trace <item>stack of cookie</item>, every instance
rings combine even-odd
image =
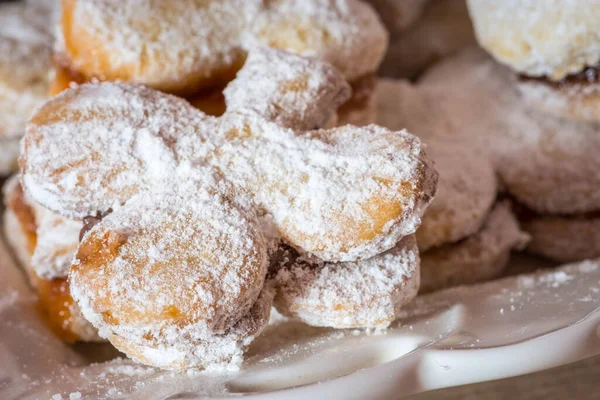
[[[596,150],[600,144],[599,128],[600,114],[598,106],[600,102],[597,65],[600,60],[597,23],[600,19],[600,14],[597,9],[598,2],[535,2],[470,0],[469,6],[479,42],[493,57],[510,68],[504,75],[517,92],[513,100],[525,110],[521,120],[527,118],[529,125],[521,124],[508,128],[497,143],[500,150],[500,171],[509,193],[520,204],[523,227],[533,237],[527,250],[562,262],[573,261],[600,256],[600,219],[597,213],[600,209],[600,163]]]
[[[134,5],[128,2],[90,1],[62,1],[50,91],[53,96],[80,83],[115,80],[142,84],[187,98],[191,103],[211,115],[221,115],[225,110],[223,88],[244,63],[248,50],[265,45],[278,47],[301,54],[314,55],[329,61],[339,68],[353,88],[353,95],[332,115],[328,115],[329,121],[316,120],[318,126],[352,121],[360,126],[374,120],[372,88],[373,77],[383,57],[387,44],[387,35],[376,15],[368,6],[356,1],[346,2],[342,8],[318,1],[307,2],[303,5],[290,1],[267,5],[261,2],[213,1],[207,9],[200,3],[190,2],[162,5],[147,1]],[[79,311],[70,297],[66,280],[74,250],[78,245],[82,221],[73,221],[47,210],[25,195],[16,181],[5,188],[8,219],[14,222],[4,226],[17,234],[11,235],[35,288],[50,287],[43,302],[52,325],[62,338],[68,341],[98,340],[88,325],[82,327]],[[47,95],[50,42],[46,50],[30,56],[41,56],[45,62],[39,73],[44,76],[41,99]],[[165,34],[157,38],[152,27],[144,25],[150,20]],[[23,127],[32,110],[20,114]],[[15,9],[29,10],[29,6],[19,4]],[[50,31],[51,25],[49,19],[42,26]],[[17,72],[23,65],[14,65],[10,69]],[[336,103],[338,99],[322,99]],[[363,59],[357,54],[369,54]],[[280,26],[276,31],[272,24]],[[181,19],[190,20],[182,24]]]
[[[440,175],[438,193],[425,215],[416,235],[421,256],[421,284],[420,289],[422,293],[458,285],[484,281],[501,276],[507,265],[511,251],[522,248],[529,238],[522,232],[509,204],[498,200],[498,185],[493,164],[489,156],[476,141],[460,138],[463,134],[460,117],[445,109],[441,91],[434,90],[402,80],[380,79],[376,88],[378,123],[392,129],[402,126],[418,134],[428,145],[428,154],[433,158]]]
[[[358,1],[305,1],[138,2],[86,1],[63,0],[51,92],[57,96],[33,114],[22,146],[20,183],[14,179],[5,187],[7,231],[13,246],[30,271],[32,282],[66,341],[107,339],[135,360],[160,367],[177,369],[240,362],[243,350],[266,325],[273,300],[279,311],[316,326],[386,328],[418,291],[420,262],[414,234],[436,190],[437,174],[416,136],[375,126],[361,128],[351,125],[327,131],[313,129],[349,122],[362,125],[374,119],[374,76],[387,47],[387,35],[372,8]],[[265,45],[316,58],[304,58],[281,51],[260,48]],[[209,117],[193,105],[218,117]]]
[[[594,48],[594,14],[568,4],[543,5],[539,2],[472,0],[468,3],[478,39],[506,68],[477,48],[468,48],[421,73],[429,64],[475,40],[463,0],[416,1],[374,0],[277,0],[166,1],[62,0],[52,64],[50,55],[52,10],[35,2],[0,7],[0,21],[8,14],[11,21],[0,25],[0,43],[11,55],[0,64],[1,91],[0,139],[2,155],[13,164],[16,142],[21,134],[20,173],[5,184],[5,234],[41,300],[51,326],[65,342],[106,340],[138,362],[170,370],[240,364],[245,349],[268,324],[272,307],[285,316],[317,327],[385,329],[418,294],[493,279],[503,275],[512,251],[524,248],[562,262],[599,256],[600,164],[595,154],[599,116],[595,108],[600,51]],[[388,55],[384,72],[418,81],[375,77],[388,47],[388,34],[370,2],[380,11],[396,46]],[[34,111],[49,93],[54,96]],[[44,23],[31,17],[44,14]]]

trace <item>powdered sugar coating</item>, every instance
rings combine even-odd
[[[59,40],[59,49],[73,68],[89,79],[93,77],[103,80],[123,80],[128,82],[145,84],[166,92],[189,93],[230,79],[248,51],[260,46],[270,46],[302,55],[319,57],[338,67],[349,81],[376,71],[387,47],[387,34],[374,11],[368,5],[356,0],[309,0],[300,2],[291,0],[228,0],[224,1],[194,0],[159,2],[148,0],[105,0],[99,1],[69,0],[63,2],[62,28]]]
[[[85,85],[60,95],[40,109],[29,125],[22,158],[23,182],[30,194],[46,206],[62,214],[79,218],[123,204],[130,197],[178,174],[195,174],[197,164],[208,164],[219,167],[234,184],[248,189],[257,205],[272,216],[279,232],[287,242],[298,248],[327,260],[350,261],[375,255],[394,246],[401,237],[413,233],[435,191],[437,176],[426,156],[420,140],[405,132],[393,132],[377,126],[358,128],[349,126],[328,130],[304,132],[300,135],[266,120],[250,108],[242,113],[238,108],[219,118],[209,118],[182,100],[146,88],[116,83],[105,83],[97,85]],[[297,95],[294,110],[287,107],[288,115],[306,115],[305,93]],[[273,50],[262,50],[274,53],[279,63],[294,63],[297,57]],[[292,104],[267,90],[264,94],[277,108],[279,104]],[[316,59],[314,72],[323,71]],[[324,86],[338,93],[338,86]],[[240,89],[244,87],[244,80],[236,83]],[[261,79],[268,80],[268,71]]]
[[[566,214],[581,213],[598,210],[600,206],[600,159],[596,156],[600,147],[600,137],[597,124],[582,123],[554,117],[529,109],[514,86],[514,74],[494,61],[480,50],[470,49],[432,68],[421,80],[421,85],[442,97],[452,97],[445,107],[456,116],[456,120],[463,122],[458,132],[471,140],[477,140],[490,150],[495,160],[496,168],[507,189],[520,203],[537,212]]]
[[[493,165],[486,153],[479,151],[471,141],[452,140],[446,136],[453,127],[453,115],[440,112],[430,113],[431,109],[426,101],[415,100],[420,96],[426,99],[429,93],[417,85],[412,85],[406,81],[389,79],[380,79],[377,84],[376,97],[378,108],[378,123],[393,130],[401,126],[416,132],[428,145],[428,153],[432,158],[440,175],[437,194],[424,215],[421,225],[417,231],[417,242],[421,251],[444,244],[458,241],[478,231],[484,223],[496,198],[497,190],[497,181]]]
[[[15,4],[1,4],[0,9],[0,52],[2,56],[0,60],[0,113],[0,138],[14,138],[19,137],[24,133],[25,123],[36,107],[46,99],[49,85],[48,78],[52,46],[51,24],[50,11],[45,8],[21,3]]]
[[[273,282],[276,289],[275,306],[279,312],[286,316],[296,318],[310,325],[341,328],[371,327],[384,328],[394,321],[401,306],[407,303],[416,296],[419,285],[419,255],[414,236],[406,236],[393,249],[366,260],[342,263],[327,263],[313,258],[300,256],[291,249],[281,248],[274,258],[270,268],[273,275]]]
[[[335,110],[351,97],[351,87],[330,64],[312,62],[308,59],[290,54],[288,63],[279,63],[280,53],[267,51],[256,51],[249,54],[242,70],[237,74],[237,78],[229,84],[224,92],[228,112],[235,112],[256,114],[283,127],[293,128],[299,130],[308,130],[324,126],[331,117],[331,109]],[[269,78],[265,79],[264,67],[269,65]],[[299,103],[305,107],[299,108]],[[272,98],[278,99],[275,103]],[[264,95],[270,92],[270,96]]]
[[[578,72],[586,66],[596,66],[600,60],[600,28],[598,27],[600,2],[596,0],[573,0],[569,1],[553,0],[540,1],[536,0],[468,0],[469,9],[479,43],[497,59],[524,74],[535,76],[546,76],[554,80],[559,80],[569,74]]]
[[[245,349],[262,331],[267,325],[269,321],[273,297],[273,292],[270,287],[266,286],[261,293],[246,315],[224,333],[203,339],[199,339],[191,343],[184,340],[165,343],[155,343],[144,340],[140,342],[129,341],[127,337],[111,335],[109,339],[117,348],[123,351],[135,361],[161,368],[178,370],[192,367],[219,370],[237,370],[241,365]]]
[[[117,336],[134,343],[161,346],[184,340],[191,345],[197,341],[224,333],[249,311],[262,289],[267,266],[266,246],[253,211],[239,202],[241,198],[227,181],[207,170],[198,169],[203,181],[183,180],[159,191],[147,192],[131,199],[126,205],[105,217],[84,236],[79,246],[69,275],[73,297],[78,301],[86,318],[98,329],[102,337]]]
[[[38,206],[35,209],[36,213],[37,231],[37,240],[36,245],[31,262],[32,267],[40,278],[45,279],[63,278],[67,277],[73,257],[79,244],[79,235],[83,225],[81,222],[69,220],[57,214]]]
[[[513,249],[522,249],[530,237],[522,232],[515,217],[512,213],[508,204],[504,202],[496,205],[491,212],[480,231],[460,242],[446,245],[432,249],[421,254],[421,283],[420,292],[428,292],[458,285],[474,283],[489,280],[499,276],[504,270],[509,259],[510,253]]]

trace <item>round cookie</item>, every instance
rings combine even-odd
[[[515,217],[512,213],[508,203],[499,203],[493,208],[481,230],[477,233],[459,242],[432,249],[421,254],[421,280],[420,293],[424,293],[442,289],[453,286],[474,283],[489,280],[500,276],[504,270],[510,257],[510,252],[515,249],[521,249],[527,242],[528,236],[522,232]]]
[[[126,336],[111,334],[108,339],[114,346],[138,362],[160,368],[174,370],[187,369],[191,366],[198,368],[214,367],[225,364],[228,370],[239,368],[243,360],[243,355],[246,348],[262,331],[268,324],[272,307],[273,293],[269,287],[265,287],[261,292],[258,298],[247,313],[231,327],[221,334],[214,335],[206,338],[198,338],[193,346],[189,346],[184,343],[152,343],[145,340],[141,342],[133,340]]]
[[[400,308],[415,297],[419,286],[419,255],[414,236],[406,236],[393,249],[369,259],[356,262],[330,263],[301,256],[291,248],[282,247],[275,255],[270,266],[273,284],[277,292],[274,304],[278,312],[285,316],[298,319],[310,325],[340,328],[359,328],[363,327],[384,328],[394,321]]]
[[[441,113],[430,113],[431,109],[425,101],[421,102],[417,99],[427,99],[428,92],[403,80],[382,79],[378,82],[376,94],[378,109],[378,121],[381,125],[394,129],[404,126],[420,135],[426,143],[428,153],[434,161],[440,176],[436,195],[423,217],[421,226],[417,229],[417,242],[421,251],[448,243],[454,243],[478,231],[487,217],[496,198],[497,190],[497,181],[493,165],[486,154],[477,150],[470,141],[450,140],[444,136],[451,126],[447,123],[451,117]]]
[[[103,336],[115,335],[128,338],[132,341],[161,344],[170,340],[171,335],[187,339],[192,347],[195,339],[223,333],[248,312],[262,290],[267,264],[265,243],[252,210],[245,209],[235,197],[237,192],[225,181],[218,182],[207,173],[201,183],[177,185],[159,192],[148,192],[134,198],[116,212],[109,214],[84,234],[69,273],[72,293],[86,316],[100,331]],[[190,200],[184,195],[190,191],[195,194]]]
[[[534,216],[521,220],[521,227],[532,237],[527,247],[527,251],[560,262],[569,262],[600,257],[600,216],[596,214],[576,216]]]
[[[67,278],[72,260],[79,244],[79,238],[83,225],[81,222],[69,220],[40,206],[35,207],[37,230],[37,242],[32,256],[31,263],[32,267],[40,278],[49,280],[59,278]]]
[[[445,102],[446,111],[463,123],[456,131],[469,139],[482,141],[494,157],[495,166],[506,189],[521,203],[538,213],[547,214],[576,214],[597,211],[600,207],[600,159],[596,156],[600,148],[599,125],[576,122],[550,116],[528,108],[514,85],[514,74],[478,50],[473,49],[462,52],[428,71],[419,83],[444,96],[453,97],[453,101]]]
[[[0,51],[3,55],[0,61],[0,139],[17,138],[23,135],[26,122],[37,106],[47,98],[49,84],[48,79],[52,49],[51,21],[50,12],[47,8],[20,3],[8,4],[2,3],[0,7]],[[2,151],[2,160],[10,160],[10,153]]]
[[[575,0],[571,1],[551,0],[544,1],[532,0],[467,0],[469,9],[479,44],[497,59],[520,73],[531,76],[545,76],[552,80],[559,80],[570,74],[577,73],[587,66],[596,66],[600,61],[600,43],[597,39],[600,35],[600,0]]]

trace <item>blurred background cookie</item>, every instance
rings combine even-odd
[[[401,126],[417,133],[426,142],[428,154],[433,158],[440,175],[438,191],[434,200],[424,216],[422,224],[417,231],[418,246],[421,251],[421,292],[437,290],[451,286],[479,282],[500,276],[506,267],[511,251],[522,248],[528,238],[521,230],[507,202],[496,203],[498,188],[494,166],[488,153],[462,129],[463,125],[476,120],[472,117],[467,121],[455,119],[468,116],[453,113],[451,108],[446,107],[442,90],[412,84],[407,81],[387,79],[380,79],[377,87],[378,123],[396,129]]]
[[[464,0],[429,0],[423,8],[422,14],[411,25],[396,31],[392,30],[389,49],[380,69],[381,74],[385,76],[415,79],[431,65],[465,47],[476,43],[466,5]],[[397,1],[397,3],[407,3],[402,7],[407,9],[412,2]],[[385,22],[387,18],[385,12],[381,14]],[[420,10],[415,5],[412,10]]]
[[[429,91],[438,91],[453,96],[454,101],[446,103],[446,108],[455,115],[459,121],[469,121],[460,128],[461,135],[476,140],[489,149],[503,185],[520,209],[526,208],[533,217],[524,220],[523,228],[532,236],[530,250],[558,261],[581,259],[598,255],[596,246],[586,246],[587,251],[581,253],[574,250],[594,236],[594,214],[600,207],[600,162],[596,155],[600,147],[599,125],[551,115],[531,107],[519,90],[517,76],[513,71],[495,61],[481,50],[469,49],[436,65],[421,78],[420,85],[427,86]],[[586,238],[575,244],[575,231],[581,239],[582,232],[577,226],[588,231]]]
[[[3,55],[0,59],[0,175],[5,175],[16,168],[16,159],[18,155],[18,139],[23,135],[26,122],[35,108],[47,98],[49,84],[48,79],[52,49],[52,7],[42,6],[34,2],[30,3],[20,2],[16,3],[0,3],[0,51]]]

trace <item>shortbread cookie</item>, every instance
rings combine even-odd
[[[251,324],[252,329],[237,329],[248,320],[256,321],[253,310],[264,289],[268,247],[257,216],[270,221],[269,241],[278,240],[325,261],[354,261],[371,258],[395,246],[401,238],[414,232],[436,189],[437,175],[417,138],[403,131],[395,132],[374,125],[362,128],[347,126],[326,130],[311,129],[329,121],[340,104],[347,99],[348,85],[334,68],[324,62],[265,48],[251,54],[237,78],[224,91],[228,109],[220,118],[207,116],[182,99],[143,86],[120,83],[85,84],[59,94],[38,110],[29,123],[21,160],[23,182],[32,198],[62,215],[80,218],[93,215],[95,224],[87,224],[69,274],[71,292],[86,318],[113,344],[137,360],[163,368],[199,368],[219,362],[235,363],[241,350],[265,325],[269,317]]]
[[[420,85],[427,86],[427,90],[452,99],[445,102],[445,109],[463,123],[456,131],[472,140],[482,140],[493,154],[497,170],[506,189],[521,203],[539,214],[577,214],[597,211],[600,207],[600,160],[596,155],[600,147],[600,138],[597,125],[577,122],[551,116],[528,108],[514,85],[514,73],[494,61],[479,50],[468,50],[436,66],[421,79]]]
[[[572,75],[560,82],[554,82],[544,79],[521,77],[517,80],[517,86],[522,97],[527,106],[552,115],[569,119],[595,123],[600,122],[600,82],[600,70],[593,68],[587,68],[576,75]]]
[[[280,314],[298,319],[310,325],[343,328],[369,327],[378,328],[386,327],[395,319],[400,308],[416,296],[419,285],[419,257],[414,236],[406,236],[393,249],[369,259],[356,262],[338,263],[328,263],[302,256],[290,248],[282,247],[276,254],[271,264],[272,280],[276,289],[275,306]]]
[[[596,66],[600,61],[599,25],[600,15],[598,0],[577,0],[571,1],[549,0],[545,1],[531,0],[467,0],[479,44],[497,59],[519,72],[531,76],[545,76],[552,80],[559,80],[570,74],[576,73],[588,66]]]
[[[321,85],[339,91],[329,79],[303,78],[302,71],[325,71],[317,61],[280,53],[280,71],[275,62],[268,66],[268,79],[286,82],[291,62],[313,65],[299,68],[300,80],[292,80],[279,91],[253,95],[251,106],[243,110],[233,103],[230,111],[218,119],[207,117],[184,101],[146,88],[121,84],[84,85],[60,95],[40,109],[30,122],[22,156],[23,180],[32,197],[62,215],[80,218],[106,210],[181,173],[187,174],[198,160],[217,166],[236,184],[248,188],[257,204],[274,217],[280,233],[289,244],[329,261],[350,261],[373,256],[394,246],[400,238],[415,231],[421,216],[435,192],[437,174],[426,157],[422,144],[417,138],[405,132],[393,132],[377,126],[358,128],[350,126],[298,134],[267,120],[272,108],[281,110],[288,96],[295,96],[300,103],[295,113],[288,107],[278,120],[294,121],[301,115],[314,121],[321,120],[323,109],[307,114],[306,102],[312,96],[320,97]],[[264,86],[254,81],[245,83],[249,94]],[[243,84],[241,80],[232,84],[232,93],[241,91],[233,88]],[[262,99],[275,95],[272,106]],[[61,158],[52,155],[60,148]],[[337,108],[332,103],[329,116]],[[82,133],[74,138],[74,131]]]

